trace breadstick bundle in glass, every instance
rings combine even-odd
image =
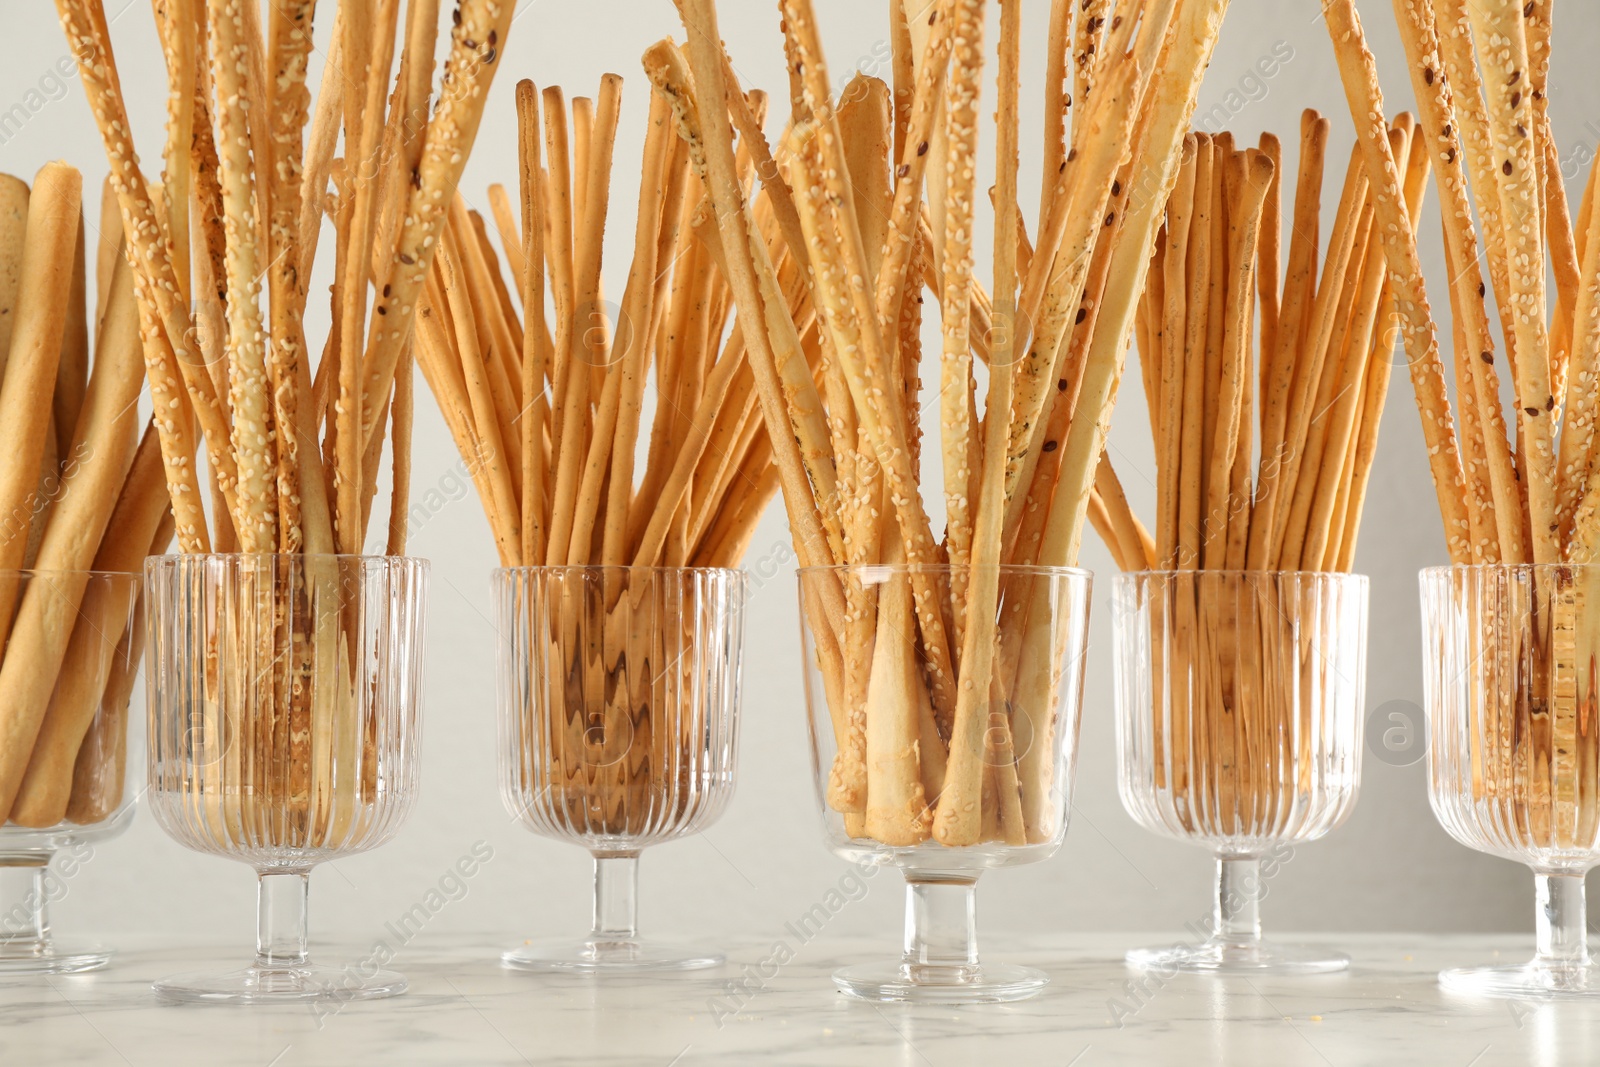
[[[1390,258],[1402,299],[1398,304],[1419,398],[1451,564],[1422,573],[1432,805],[1450,834],[1471,847],[1528,863],[1539,877],[1538,954],[1530,965],[1445,972],[1445,983],[1471,991],[1512,995],[1594,994],[1600,980],[1584,949],[1583,873],[1600,861],[1600,744],[1596,744],[1594,661],[1600,654],[1600,447],[1595,428],[1600,376],[1600,211],[1596,211],[1596,169],[1592,167],[1573,216],[1550,114],[1551,4],[1417,0],[1394,8],[1441,200],[1448,272],[1438,278],[1451,307],[1455,411],[1446,397],[1435,322],[1413,244],[1402,240]],[[1387,147],[1369,128],[1384,114],[1376,67],[1352,3],[1326,4],[1336,57],[1370,170],[1391,186],[1395,167]]]
[[[46,912],[51,895],[44,882],[51,854],[121,831],[132,816],[127,787],[128,713],[144,632],[138,616],[139,570],[147,553],[164,551],[173,531],[155,435],[138,414],[143,375],[137,303],[114,209],[101,214],[98,247],[87,245],[81,174],[64,163],[49,163],[29,183],[0,173],[0,972],[74,972],[102,966],[111,952],[53,937]],[[97,292],[89,292],[87,255],[97,255]]]
[[[234,975],[177,980],[162,987],[172,997],[262,999],[326,996],[337,978],[304,964],[304,874],[319,859],[375,846],[391,835],[413,792],[425,564],[404,558],[412,410],[411,355],[417,311],[514,13],[502,0],[461,0],[444,20],[437,0],[319,3],[315,0],[163,0],[153,7],[169,84],[160,182],[140,166],[102,0],[59,0],[57,8],[106,148],[132,276],[157,439],[182,557],[151,562],[152,803],[164,827],[189,846],[247,860],[264,875],[258,964]],[[362,558],[386,445],[392,473],[386,553]],[[312,334],[309,286],[320,249],[333,274],[326,336]],[[321,78],[307,78],[318,27],[331,30]],[[363,987],[376,996],[405,987],[386,974]],[[442,71],[434,70],[440,32],[449,34]]]
[[[666,94],[650,91],[635,228],[620,303],[604,297],[601,252],[611,200],[623,79],[611,73],[592,99],[522,81],[516,91],[520,169],[514,200],[497,184],[488,197],[506,259],[503,270],[480,215],[456,197],[420,306],[417,356],[485,507],[502,565],[493,578],[500,621],[501,784],[507,808],[530,830],[587,847],[596,857],[595,927],[586,941],[520,944],[502,957],[512,967],[590,972],[705,967],[721,961],[718,952],[638,938],[634,897],[640,848],[702,830],[720,814],[732,790],[746,585],[738,565],[778,481],[757,401],[745,324],[729,325],[734,306],[710,199]],[[803,294],[787,259],[782,267],[797,305]],[[768,232],[775,226],[771,205],[762,199],[757,213]],[[818,363],[814,344],[800,371],[811,383]],[[745,106],[764,115],[765,97],[753,92]],[[746,154],[739,167],[747,180],[755,162]]]
[[[894,6],[894,83],[857,76],[836,100],[810,2],[791,0],[781,6],[793,110],[780,145],[770,148],[732,81],[709,2],[686,0],[687,53],[664,41],[645,55],[649,75],[673,102],[693,160],[704,168],[744,334],[758,397],[763,405],[796,546],[806,568],[904,567],[910,606],[882,602],[844,569],[820,575],[804,598],[831,719],[839,728],[826,796],[854,835],[901,847],[929,839],[960,847],[993,837],[1023,843],[1030,831],[1000,815],[1012,802],[985,785],[991,687],[1009,690],[1020,661],[1045,650],[1025,647],[1031,595],[1000,568],[1072,564],[1166,186],[1173,182],[1189,111],[1225,5],[1204,3],[1090,4],[1073,29],[1071,4],[1054,4],[1049,40],[1042,210],[1028,226],[1018,192],[1021,4],[1001,3],[997,69],[987,70],[982,0]],[[993,287],[978,279],[973,246],[979,119],[986,76],[999,81]],[[861,771],[878,707],[894,722],[892,746],[920,754],[900,764],[882,829]],[[947,527],[936,539],[922,490],[921,452],[938,447]],[[770,225],[747,204],[738,162],[752,158],[776,222]],[[921,327],[926,289],[942,326],[938,351],[925,352]],[[939,789],[908,788],[920,765],[948,765]],[[936,731],[922,733],[915,707],[926,701]],[[820,387],[809,373],[808,347],[818,350]],[[1052,789],[1053,760],[1044,760],[1042,793]],[[1059,828],[1047,821],[1031,832],[1048,840]],[[1068,84],[1067,51],[1080,55]]]
[[[682,0],[686,44],[664,41],[646,52],[646,71],[668,99],[706,185],[798,556],[814,749],[830,839],[838,851],[908,866],[916,892],[940,892],[915,870],[974,871],[951,891],[968,894],[977,869],[1048,856],[1063,836],[1087,605],[1087,575],[1072,568],[1155,234],[1225,1],[1055,2],[1034,12],[1015,0],[891,3],[889,77],[856,76],[836,97],[811,0],[780,4],[791,108],[781,137],[770,145],[735,81],[710,0]],[[920,934],[908,937],[907,969],[837,976],[843,988],[865,997],[1004,999],[1036,993],[1040,976],[979,969],[971,941],[932,950]],[[1047,40],[1041,204],[1021,204],[1020,54],[1029,34]],[[994,189],[979,188],[980,120],[997,111]],[[974,240],[987,192],[995,237],[991,269],[979,270]],[[750,204],[740,165],[751,159],[773,219]],[[943,498],[944,530],[936,531],[924,489]],[[991,6],[998,7],[998,39],[986,40]],[[923,468],[943,472],[925,487]]]
[[[1352,147],[1325,245],[1320,225],[1329,122],[1310,110],[1302,120],[1286,265],[1282,261],[1282,152],[1278,137],[1264,133],[1257,148],[1238,149],[1231,134],[1191,135],[1155,248],[1138,322],[1141,370],[1157,459],[1155,535],[1133,514],[1107,457],[1096,474],[1103,510],[1090,514],[1124,571],[1115,581],[1116,664],[1122,794],[1131,814],[1150,830],[1206,846],[1219,856],[1214,936],[1199,946],[1135,951],[1129,959],[1148,966],[1245,973],[1291,973],[1342,968],[1348,958],[1263,943],[1259,932],[1260,860],[1281,847],[1322,837],[1349,816],[1357,794],[1366,622],[1366,578],[1349,573],[1392,363],[1394,305],[1378,218],[1378,198],[1358,144]],[[1403,114],[1385,137],[1403,168],[1407,234],[1418,224],[1429,169],[1427,153],[1410,117]]]

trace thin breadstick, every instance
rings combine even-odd
[[[1554,431],[1551,426],[1555,403],[1548,355],[1542,222],[1538,202],[1540,187],[1533,137],[1525,135],[1535,128],[1531,95],[1515,84],[1528,73],[1528,57],[1517,11],[1509,8],[1487,12],[1469,4],[1480,63],[1489,83],[1485,97],[1494,133],[1496,156],[1503,161],[1496,175],[1505,235],[1514,334],[1519,357],[1514,366],[1520,432],[1523,438],[1525,493],[1531,520],[1533,562],[1552,563],[1560,560],[1555,499]]]
[[[971,559],[975,502],[969,497],[973,472],[969,466],[969,442],[975,428],[970,420],[970,393],[973,388],[970,341],[973,256],[972,242],[976,189],[977,112],[983,56],[981,0],[963,0],[954,5],[952,28],[954,47],[945,97],[945,141],[949,179],[945,192],[945,226],[943,234],[943,346],[940,364],[940,418],[947,524],[944,544],[952,567],[965,567]],[[952,589],[952,610],[958,637],[962,634],[967,592],[957,583]],[[961,803],[976,800],[963,796]],[[969,813],[976,819],[976,807]]]
[[[488,195],[490,207],[512,277],[521,280],[526,273],[523,246],[518,223],[505,187],[498,182],[489,186]],[[519,82],[519,87],[525,83]]]
[[[1183,460],[1183,434],[1185,383],[1185,350],[1190,223],[1193,214],[1198,143],[1192,134],[1185,138],[1178,180],[1167,207],[1168,247],[1164,265],[1163,294],[1164,298],[1160,382],[1161,408],[1151,413],[1161,426],[1161,450],[1158,456],[1158,511],[1156,566],[1162,569],[1178,568],[1180,479]]]
[[[177,537],[187,551],[205,551],[209,544],[194,466],[195,449],[184,407],[183,389],[204,437],[219,490],[228,498],[234,493],[235,468],[216,391],[205,368],[179,355],[176,347],[193,333],[190,318],[175,300],[176,284],[171,264],[156,236],[164,231],[136,162],[118,76],[111,54],[103,10],[95,0],[58,0],[57,8],[106,145],[131,258],[136,265],[141,301],[147,372],[175,514]]]
[[[1309,109],[1302,115],[1300,153],[1288,260],[1274,348],[1262,348],[1261,462],[1246,565],[1252,569],[1270,569],[1277,557],[1272,535],[1278,519],[1280,488],[1285,464],[1293,459],[1286,439],[1295,371],[1308,319],[1313,315],[1317,275],[1318,225],[1329,121]],[[1285,499],[1281,506],[1286,511],[1289,502]]]
[[[1479,511],[1493,510],[1497,542],[1488,560],[1520,560],[1526,557],[1520,513],[1520,492],[1500,404],[1500,383],[1496,372],[1476,236],[1473,225],[1457,112],[1450,79],[1443,77],[1438,34],[1427,5],[1414,3],[1396,7],[1400,31],[1412,72],[1412,83],[1419,105],[1420,125],[1432,157],[1436,159],[1447,252],[1451,263],[1453,305],[1461,309],[1463,335],[1469,358],[1470,397],[1476,406],[1477,423],[1493,501],[1478,501]],[[1582,431],[1564,436],[1561,466],[1578,454],[1566,448],[1582,444]],[[1575,493],[1568,502],[1569,510],[1576,499]]]
[[[1062,479],[1055,496],[1039,559],[1047,564],[1075,559],[1082,532],[1083,510],[1092,481],[1094,466],[1103,447],[1111,409],[1126,355],[1126,344],[1160,214],[1160,209],[1175,182],[1181,149],[1195,105],[1200,80],[1217,38],[1227,0],[1205,0],[1186,5],[1174,15],[1161,63],[1150,82],[1153,99],[1146,105],[1135,153],[1135,188],[1154,190],[1157,195],[1130,202],[1120,234],[1078,398],[1082,418],[1074,418],[1062,448]]]
[[[409,490],[411,470],[411,445],[414,413],[413,396],[414,384],[411,352],[408,348],[398,369],[391,412],[392,422],[391,471],[392,491],[385,553],[391,556],[402,556],[406,554],[408,534]]]
[[[238,474],[233,516],[243,552],[271,552],[277,548],[275,459],[268,430],[268,382],[264,327],[259,304],[260,272],[256,255],[258,221],[252,196],[257,176],[251,156],[246,71],[250,67],[249,46],[243,35],[243,0],[209,0],[215,35],[214,74],[219,96],[221,182],[225,214],[227,297],[227,359],[234,421],[230,438]]]
[[[523,79],[516,88],[521,178],[522,244],[517,250],[522,269],[517,274],[524,313],[520,418],[522,435],[521,563],[527,567],[544,558],[547,527],[545,426],[547,421],[546,378],[549,372],[545,312],[545,279],[544,206],[539,179],[541,137],[537,91],[532,82]],[[505,242],[509,262],[514,241]]]
[[[1260,223],[1260,243],[1257,251],[1258,267],[1256,272],[1257,298],[1260,309],[1260,350],[1264,353],[1275,352],[1281,297],[1279,287],[1281,275],[1282,182],[1282,147],[1280,139],[1270,132],[1262,132],[1257,147],[1273,164],[1272,179],[1267,194]],[[1269,361],[1262,359],[1263,373]]]
[[[514,13],[513,6],[493,0],[462,0],[454,13],[451,48],[443,78],[450,91],[442,93],[427,130],[423,152],[414,171],[398,244],[373,310],[377,316],[360,362],[362,369],[362,441],[373,435],[376,398],[388,393],[403,342],[411,330],[414,305],[421,290],[451,202],[481,121],[484,105]]]
[[[1404,329],[1405,346],[1430,458],[1430,468],[1443,517],[1451,559],[1459,563],[1470,557],[1469,530],[1464,502],[1465,487],[1435,335],[1415,243],[1409,234],[1398,172],[1390,152],[1374,61],[1366,45],[1352,0],[1330,0],[1324,7],[1341,75],[1375,193],[1378,232],[1383,245]],[[1554,542],[1548,530],[1544,539]],[[1549,437],[1545,435],[1547,461]]]
[[[1248,422],[1244,424],[1245,436],[1241,439],[1241,413],[1252,376],[1248,363],[1253,305],[1250,299],[1255,282],[1255,250],[1258,242],[1261,214],[1275,171],[1270,158],[1252,148],[1227,164],[1236,170],[1235,201],[1230,218],[1230,244],[1227,309],[1216,437],[1212,445],[1208,507],[1205,521],[1206,537],[1204,552],[1208,561],[1226,559],[1236,450],[1249,451]]]
[[[0,382],[3,382],[15,322],[22,277],[22,267],[27,223],[29,190],[25,182],[10,175],[0,174]],[[100,284],[109,286],[109,274]]]

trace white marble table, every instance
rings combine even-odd
[[[157,1005],[148,989],[152,978],[200,964],[238,962],[216,946],[155,947],[154,940],[128,942],[110,968],[95,975],[0,982],[0,1065],[132,1064],[175,1065],[536,1064],[696,1065],[701,1064],[944,1065],[1101,1064],[1353,1065],[1392,1064],[1476,1067],[1600,1063],[1600,1005],[1454,1000],[1438,991],[1434,973],[1443,966],[1522,958],[1532,950],[1528,938],[1349,936],[1331,939],[1355,958],[1345,975],[1297,979],[1221,980],[1179,977],[1134,996],[1125,984],[1140,977],[1120,962],[1123,946],[1155,940],[1118,935],[1056,935],[1025,944],[996,937],[988,947],[996,955],[1046,968],[1055,979],[1045,995],[1023,1004],[966,1008],[875,1006],[847,1001],[833,992],[827,977],[837,964],[890,951],[890,943],[819,939],[807,945],[732,1017],[718,1021],[715,1000],[744,964],[762,960],[770,946],[734,945],[729,969],[692,976],[614,981],[509,973],[496,964],[494,938],[459,939],[446,949],[412,946],[395,963],[412,981],[411,993],[390,1001],[351,1005],[322,1020],[306,1008],[255,1009]]]

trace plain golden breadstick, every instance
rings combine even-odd
[[[16,302],[11,345],[4,381],[0,383],[0,455],[7,458],[0,466],[0,570],[13,570],[22,566],[35,511],[34,494],[50,425],[51,403],[67,320],[81,192],[81,176],[66,164],[50,163],[38,172],[30,199],[26,239],[21,264],[22,278]],[[11,630],[16,593],[14,584],[0,589],[0,650]],[[9,807],[9,794],[0,780],[0,797]]]
[[[0,174],[0,382],[3,382],[14,324],[22,277],[22,261],[27,221],[29,191],[25,182],[10,175]]]

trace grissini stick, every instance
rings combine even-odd
[[[85,226],[80,208],[61,354],[58,365],[56,386],[52,406],[52,419],[56,437],[56,452],[60,463],[69,462],[73,436],[84,401],[89,371],[90,345],[90,330],[87,301],[87,276]]]
[[[15,321],[22,276],[22,262],[27,222],[29,190],[25,182],[13,176],[0,174],[0,382],[3,382]]]
[[[77,222],[81,209],[81,175],[63,163],[49,163],[37,174],[29,202],[27,229],[10,351],[4,381],[0,383],[0,455],[7,459],[0,467],[0,571],[22,567],[35,509],[33,500],[50,423],[53,394],[67,319]],[[4,650],[11,627],[17,592],[14,586],[0,587],[0,650]],[[9,807],[9,793],[0,788],[1,807]]]
[[[94,584],[85,595],[11,813],[11,820],[23,826],[50,827],[66,818],[76,779],[74,767],[98,711],[125,715],[126,693],[113,691],[111,681],[120,672],[136,672],[137,664],[119,664],[117,642],[128,640],[128,614],[137,595],[133,586],[123,590],[104,582]],[[95,571],[136,572],[163,522],[169,522],[169,506],[162,481],[159,441],[153,430],[148,428],[123,482],[91,565]],[[130,333],[137,344],[136,321]],[[137,355],[130,361],[139,370]]]
[[[1352,114],[1356,116],[1367,172],[1375,188],[1376,224],[1383,243],[1402,323],[1405,347],[1430,458],[1430,467],[1445,526],[1451,560],[1464,563],[1470,559],[1469,530],[1464,501],[1465,486],[1437,343],[1415,242],[1410,236],[1398,172],[1390,152],[1380,90],[1371,53],[1367,49],[1352,0],[1329,0],[1323,8]]]
[[[72,772],[71,792],[66,813],[67,820],[82,825],[100,822],[113,813],[122,802],[127,758],[126,734],[129,702],[142,662],[147,630],[144,624],[145,603],[141,598],[135,609],[135,618],[113,656],[112,667],[100,704],[104,713],[95,717],[80,746]],[[169,506],[162,510],[156,532],[144,554],[165,555],[172,542],[175,528]],[[152,449],[156,454],[150,464],[150,490],[164,501],[158,441]]]

